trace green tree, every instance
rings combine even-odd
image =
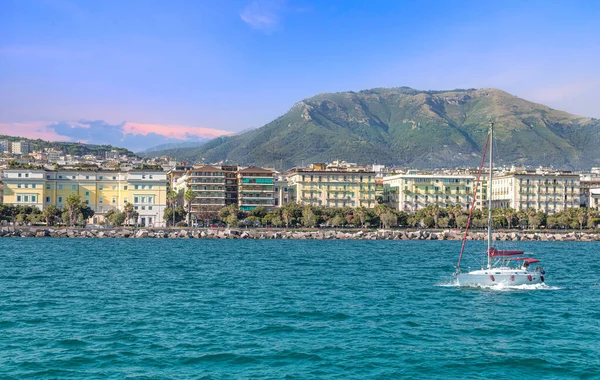
[[[47,225],[50,226],[54,225],[56,221],[60,216],[61,214],[61,210],[57,207],[54,205],[50,205],[43,209],[43,215],[45,219]]]
[[[302,224],[306,227],[315,227],[317,223],[317,218],[311,206],[305,206],[302,211]]]
[[[345,222],[345,218],[340,215],[335,215],[331,220],[331,225],[335,227],[337,227],[342,226]]]
[[[122,226],[126,219],[126,216],[124,212],[113,212],[109,216],[107,212],[108,218],[108,220],[115,226]]]
[[[191,224],[190,218],[191,216],[192,201],[196,199],[197,195],[196,194],[192,189],[188,189],[184,194],[184,198],[187,210],[187,223],[189,227]]]
[[[175,217],[176,216],[175,209],[178,199],[178,193],[173,190],[169,190],[171,191],[168,191],[167,196],[166,195],[167,202],[171,207],[173,211],[170,213],[172,218],[172,226],[175,226],[176,222]]]
[[[392,212],[388,211],[388,212],[383,213],[380,218],[382,223],[385,228],[390,228],[396,226],[398,223],[398,219],[396,214]]]
[[[132,218],[133,217],[134,207],[131,203],[127,202],[124,208],[125,217],[126,225],[129,226]]]

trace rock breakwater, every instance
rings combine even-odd
[[[41,238],[45,237],[60,238],[159,238],[182,239],[283,239],[306,240],[462,240],[462,232],[453,230],[436,231],[418,230],[336,230],[332,229],[308,230],[262,229],[192,229],[124,228],[102,229],[76,228],[26,227],[0,227],[0,237],[34,237]],[[591,232],[569,232],[563,233],[518,231],[520,232],[495,232],[492,239],[502,241],[600,241],[600,234]],[[473,232],[468,235],[468,240],[485,240],[488,235],[484,232]]]

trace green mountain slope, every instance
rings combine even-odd
[[[215,139],[198,148],[178,149],[176,157],[183,160],[213,162],[224,160],[240,163],[285,168],[304,163],[329,161],[337,159],[361,163],[381,163],[393,165],[407,165],[421,168],[477,165],[490,121],[494,121],[496,126],[496,156],[499,164],[552,165],[564,168],[580,168],[600,165],[600,121],[573,115],[524,100],[497,89],[438,91],[421,91],[404,87],[318,95],[295,104],[287,113],[263,127],[238,135]]]

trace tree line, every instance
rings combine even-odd
[[[62,209],[54,205],[49,205],[42,211],[38,208],[34,206],[4,204],[0,204],[0,221],[13,223],[19,225],[44,223],[49,226],[60,224],[71,226],[80,226],[85,227],[89,219],[94,216],[95,212],[81,198],[78,194],[72,194],[67,198],[64,206]]]

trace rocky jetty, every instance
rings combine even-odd
[[[95,229],[83,228],[20,227],[5,226],[0,228],[0,237],[75,238],[157,238],[180,239],[280,239],[303,240],[462,240],[462,232],[453,230],[434,231],[420,230],[352,230],[321,229],[309,230],[263,229],[220,229],[134,228]],[[591,232],[569,232],[561,233],[521,231],[517,232],[497,232],[493,234],[494,240],[505,241],[600,241],[600,234]],[[484,232],[473,232],[468,235],[468,240],[485,240],[488,235]]]

